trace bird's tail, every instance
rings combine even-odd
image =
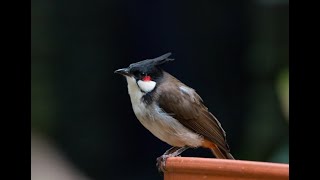
[[[223,159],[235,159],[231,154],[231,153],[225,151],[220,149],[216,144],[211,142],[211,141],[205,139],[202,145],[203,147],[208,148],[210,149],[215,156],[216,158]]]
[[[216,158],[223,159],[235,159],[231,154],[231,153],[220,150],[220,148],[218,146],[214,145],[215,146],[211,146],[210,149],[212,152],[216,157]]]

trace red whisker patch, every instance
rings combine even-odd
[[[141,79],[144,81],[151,81],[151,77],[149,76],[145,76]]]

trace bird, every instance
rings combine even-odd
[[[165,71],[161,66],[166,63],[175,60],[169,57],[172,53],[170,52],[155,58],[147,59],[131,64],[127,67],[116,70],[113,72],[122,75],[126,78],[128,91],[134,113],[143,126],[159,139],[173,147],[166,151],[162,156],[158,157],[156,165],[160,173],[166,170],[165,166],[167,158],[172,157],[180,156],[181,153],[190,148],[196,148],[200,147],[210,149],[215,157],[221,159],[234,159],[230,152],[230,149],[226,139],[226,133],[217,119],[208,109],[204,104],[202,98],[198,95],[194,89],[186,85],[172,75]]]

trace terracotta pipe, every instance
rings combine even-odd
[[[166,170],[167,170],[164,174],[164,180],[197,180],[201,179],[210,180],[229,180],[233,179],[240,180],[251,180],[255,179],[264,180],[289,180],[289,164],[274,163],[268,162],[249,161],[239,160],[232,160],[209,158],[202,158],[180,157],[175,157],[173,158],[168,158],[166,164]]]

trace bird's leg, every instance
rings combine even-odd
[[[165,165],[167,158],[171,157],[175,157],[180,155],[183,151],[187,150],[190,147],[185,146],[183,147],[172,147],[166,151],[163,155],[157,158],[157,164],[156,164],[158,168],[159,172],[164,172],[165,170]]]

